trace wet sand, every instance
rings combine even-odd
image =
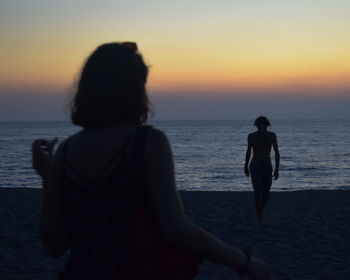
[[[183,200],[185,211],[189,219],[232,245],[236,246],[264,259],[271,264],[272,272],[272,279],[280,280],[293,279],[303,279],[307,280],[316,279],[350,279],[350,191],[300,191],[296,192],[272,192],[265,214],[268,227],[261,227],[257,225],[252,192],[180,192]],[[58,260],[52,258],[44,251],[39,239],[38,223],[41,200],[41,189],[9,188],[0,188],[0,279],[8,280],[15,279],[55,279],[63,267],[66,256]],[[205,261],[200,268],[200,274],[195,278],[199,280],[220,279],[239,279],[233,270]]]

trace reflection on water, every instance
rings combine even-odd
[[[179,189],[188,190],[251,190],[250,179],[246,178],[243,171],[247,135],[256,129],[252,126],[252,121],[239,121],[151,121],[154,126],[166,132],[173,148],[176,170],[176,178]],[[350,189],[350,120],[272,120],[272,126],[270,130],[277,134],[281,157],[280,178],[273,183],[272,190],[332,189]],[[80,129],[67,122],[0,122],[0,187],[40,187],[39,179],[31,167],[31,142],[37,138],[51,138],[58,136],[61,140]]]

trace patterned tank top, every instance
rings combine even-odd
[[[131,229],[136,217],[138,206],[143,198],[143,193],[138,184],[138,174],[136,174],[135,159],[143,148],[145,135],[150,126],[141,126],[136,129],[132,150],[133,154],[131,162],[127,152],[131,141],[127,139],[122,150],[122,158],[118,157],[107,164],[104,170],[108,170],[107,177],[104,171],[92,181],[88,182],[83,180],[64,157],[63,164],[62,185],[63,191],[63,198],[70,227],[70,257],[62,274],[59,279],[73,279],[77,280],[100,279],[129,279],[130,274]],[[68,140],[64,149],[70,144]]]

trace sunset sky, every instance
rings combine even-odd
[[[309,0],[286,1],[282,0],[208,1],[129,0],[119,1],[106,0],[92,1],[88,0],[34,1],[2,0],[0,4],[0,120],[43,119],[67,119],[64,109],[84,60],[99,44],[112,41],[136,41],[150,69],[148,91],[155,108],[155,119],[234,119],[252,118],[261,114],[276,118],[350,118],[350,1],[344,0],[313,1]]]

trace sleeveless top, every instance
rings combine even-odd
[[[128,136],[122,150],[122,157],[117,157],[117,163],[115,159],[108,163],[108,169],[113,166],[113,171],[96,177],[92,182],[84,182],[65,158],[63,159],[62,190],[63,200],[66,208],[70,231],[70,258],[65,266],[65,270],[58,279],[73,279],[77,280],[100,279],[130,279],[131,272],[130,261],[132,235],[132,226],[135,221],[138,206],[144,198],[143,192],[138,181],[137,166],[141,158],[140,154],[143,150],[144,138],[150,126],[142,126],[136,128],[132,150],[133,154],[131,163],[127,153],[129,142]],[[67,141],[64,148],[64,152],[70,143]]]

